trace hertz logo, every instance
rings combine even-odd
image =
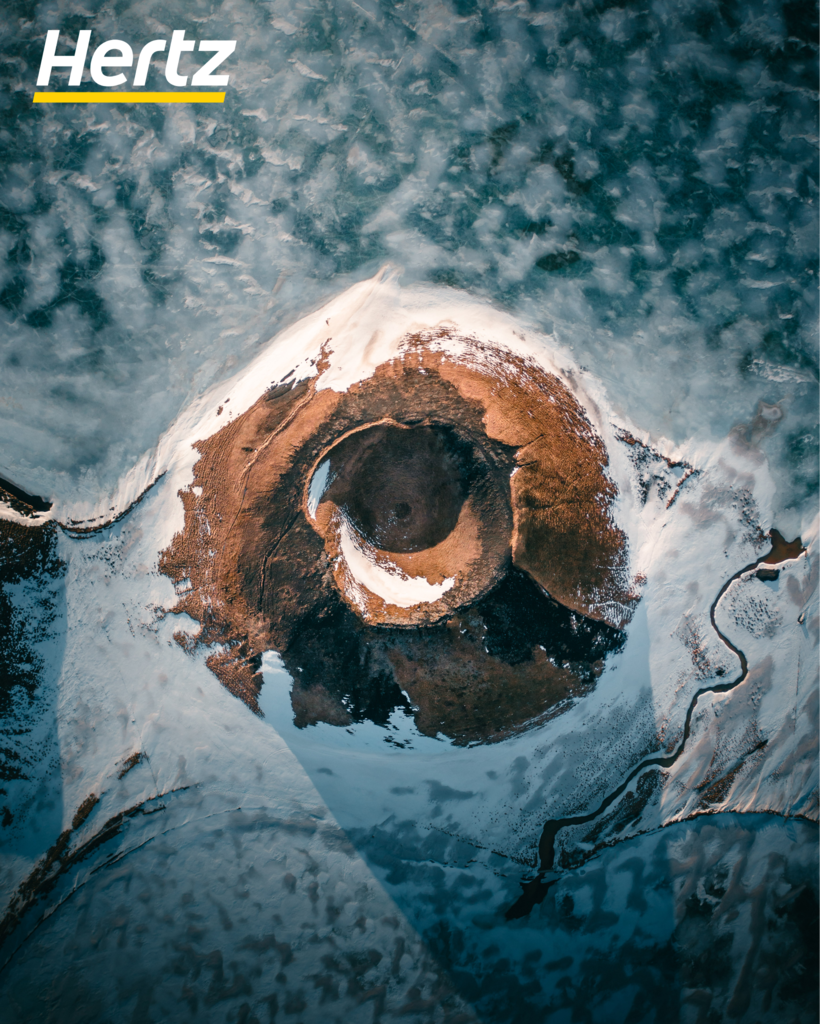
[[[102,92],[82,91],[34,92],[33,102],[38,103],[164,103],[173,102],[222,103],[226,92],[181,92],[188,84],[188,76],[179,74],[179,63],[182,53],[195,50],[197,41],[186,39],[184,30],[173,31],[170,43],[163,39],[150,40],[140,51],[135,64],[133,48],[123,40],[115,39],[103,42],[94,50],[90,63],[90,75],[93,82],[108,91]],[[78,87],[81,83],[88,53],[91,30],[79,30],[74,55],[58,56],[56,52],[60,30],[49,30],[47,35],[37,81],[37,87],[49,87],[52,71],[56,68],[70,68],[68,87]],[[236,40],[203,40],[198,43],[198,52],[215,54],[191,76],[190,86],[223,87],[229,83],[229,74],[213,74],[216,70],[236,49]],[[128,92],[116,89],[128,80],[125,73],[108,73],[109,68],[135,68],[132,84],[135,88],[145,86],[152,57],[167,50],[165,78],[176,91],[166,92]]]

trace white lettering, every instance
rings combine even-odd
[[[136,87],[145,85],[150,64],[151,58],[154,54],[165,51],[167,45],[166,41],[159,39],[147,43],[142,49],[139,55],[133,85]]]
[[[215,56],[211,57],[200,69],[193,74],[191,82],[192,86],[226,86],[229,81],[229,74],[215,75],[212,72],[233,53],[236,47],[236,40],[211,40],[209,41],[201,41],[198,48],[200,52],[215,52]]]
[[[95,51],[91,59],[90,70],[91,77],[95,83],[101,86],[115,86],[123,84],[126,80],[126,74],[107,75],[102,69],[108,67],[131,67],[133,63],[133,52],[130,46],[123,41],[114,39],[103,43]],[[112,51],[119,51],[119,56],[108,56]]]
[[[184,30],[173,31],[168,54],[165,76],[169,84],[175,86],[185,86],[187,82],[187,76],[178,75],[179,60],[182,52],[194,50],[195,40],[185,40],[185,34]]]
[[[69,67],[71,70],[68,84],[73,87],[81,84],[82,76],[88,49],[91,34],[91,30],[79,30],[75,52],[73,56],[56,57],[56,49],[59,37],[59,30],[48,30],[37,81],[37,86],[48,86],[52,70],[56,67]]]
[[[153,56],[167,51],[165,77],[170,86],[185,87],[188,82],[188,76],[180,74],[179,65],[182,54],[193,51],[197,47],[196,40],[185,38],[185,30],[173,30],[170,45],[166,39],[155,39],[145,44],[139,53],[133,79],[133,87],[146,86]],[[48,86],[54,68],[70,68],[68,84],[72,87],[81,86],[92,30],[79,30],[74,54],[57,56],[60,37],[60,30],[47,30],[37,81],[37,87]],[[129,44],[118,38],[101,43],[92,54],[90,65],[90,77],[97,85],[109,88],[122,85],[127,81],[126,73],[108,74],[106,68],[134,68],[134,52]],[[231,75],[214,73],[236,49],[237,40],[203,40],[198,45],[199,52],[215,54],[193,73],[190,80],[193,86],[226,87]]]

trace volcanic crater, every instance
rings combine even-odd
[[[607,472],[607,449],[564,381],[534,362],[489,345],[440,331],[408,336],[397,356],[343,392],[322,385],[328,357],[317,363],[318,376],[273,386],[247,411],[197,446],[200,454],[191,487],[180,492],[185,511],[184,527],[161,557],[160,569],[187,588],[172,612],[186,612],[202,624],[198,635],[176,634],[182,646],[219,645],[207,663],[229,689],[258,711],[261,655],[274,648],[294,681],[291,697],[296,724],[349,724],[366,718],[384,725],[397,707],[414,716],[419,731],[460,744],[495,741],[558,712],[594,685],[607,655],[621,647],[637,599],[631,588],[626,540],[611,516],[616,489]]]
[[[370,624],[409,626],[430,625],[477,598],[499,581],[509,562],[513,522],[508,483],[512,454],[502,445],[471,436],[451,424],[411,425],[390,422],[371,425],[347,435],[323,455],[309,485],[307,513],[323,540],[336,585],[345,600]]]

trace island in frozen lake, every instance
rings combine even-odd
[[[274,338],[248,367],[186,408],[152,451],[97,506],[39,501],[11,483],[3,484],[5,659],[29,672],[10,705],[4,813],[9,845],[0,983],[23,1019],[53,998],[109,1006],[146,990],[159,1014],[237,1012],[364,1022],[398,1012],[413,1020],[569,1020],[578,1011],[608,1020],[815,1019],[818,653],[817,520],[784,537],[772,517],[773,479],[754,438],[774,416],[769,406],[722,442],[672,443],[641,431],[613,401],[603,383],[577,365],[561,339],[446,289],[401,287],[387,270],[355,286]],[[33,985],[33,962],[57,990]]]

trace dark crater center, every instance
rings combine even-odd
[[[475,471],[475,462],[470,445],[448,427],[379,424],[351,434],[338,443],[329,453],[332,481],[323,497],[342,509],[362,536],[377,547],[389,552],[411,552],[429,549],[442,541],[455,529]]]

